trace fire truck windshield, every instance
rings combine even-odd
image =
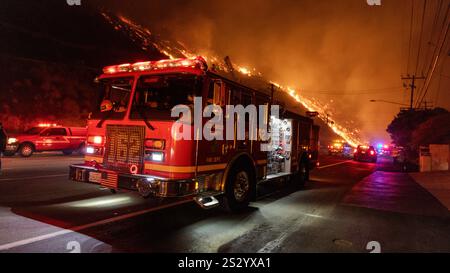
[[[156,117],[161,118],[170,118],[171,109],[175,106],[181,104],[189,106],[193,106],[195,96],[201,96],[201,88],[202,84],[201,78],[193,75],[178,74],[176,75],[169,75],[145,76],[140,78],[137,85],[130,118],[135,119],[142,119],[142,110],[152,119]]]
[[[104,120],[109,119],[122,119],[125,115],[128,105],[130,97],[132,87],[133,83],[133,78],[110,78],[99,81],[100,87],[99,99],[98,100],[91,115],[91,119],[100,119]]]

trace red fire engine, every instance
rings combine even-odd
[[[98,107],[89,117],[87,144],[84,164],[70,166],[70,179],[77,181],[99,184],[112,190],[138,191],[143,197],[170,198],[177,200],[196,201],[202,208],[210,208],[219,205],[218,196],[227,209],[237,210],[247,206],[256,196],[257,183],[273,179],[288,178],[300,185],[309,179],[309,172],[318,162],[318,145],[319,127],[313,124],[312,119],[302,116],[298,104],[285,92],[275,90],[249,77],[240,77],[232,72],[217,71],[209,68],[202,57],[195,58],[154,61],[118,65],[105,67],[102,75],[97,78],[100,89]],[[171,109],[177,105],[192,105],[194,97],[202,97],[203,106],[214,104],[223,108],[227,105],[281,105],[280,118],[273,117],[268,110],[264,115],[269,124],[272,137],[267,143],[271,148],[269,152],[261,150],[262,140],[249,140],[247,125],[245,141],[235,137],[231,140],[175,140],[171,132],[172,125],[178,118],[171,117]],[[202,125],[208,120],[203,118]]]

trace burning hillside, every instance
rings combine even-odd
[[[307,97],[302,95],[300,91],[290,87],[286,87],[273,81],[267,79],[259,72],[254,68],[251,69],[237,64],[228,64],[215,54],[210,52],[197,52],[187,49],[182,42],[172,40],[168,38],[163,38],[144,27],[121,15],[117,16],[102,11],[102,15],[109,24],[116,30],[128,36],[131,41],[138,44],[144,50],[148,50],[149,47],[154,47],[169,58],[173,59],[178,58],[189,58],[199,55],[203,56],[210,66],[220,70],[228,71],[232,69],[240,73],[242,76],[265,82],[269,85],[273,84],[279,89],[288,94],[299,104],[308,111],[315,111],[319,113],[318,117],[329,126],[332,131],[347,141],[350,145],[355,146],[364,142],[361,138],[359,129],[353,127],[352,122],[344,122],[344,125],[334,119],[333,112],[330,106],[321,104],[318,100],[313,97]]]

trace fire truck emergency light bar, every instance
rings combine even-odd
[[[157,61],[151,61],[139,62],[132,64],[127,63],[118,65],[107,66],[102,69],[105,74],[112,74],[116,73],[127,72],[146,71],[163,69],[172,68],[178,68],[182,67],[189,68],[195,68],[205,70],[207,70],[207,63],[203,57],[199,56],[194,58],[166,59]]]

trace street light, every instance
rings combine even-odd
[[[374,99],[370,100],[370,102],[381,102],[393,104],[405,106],[409,106],[409,105],[401,103],[388,101],[384,100],[372,100]]]

